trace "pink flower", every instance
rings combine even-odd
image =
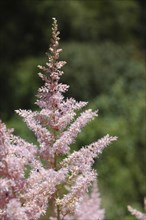
[[[146,220],[146,213],[143,213],[135,209],[130,206],[128,206],[129,213],[130,211],[132,215],[136,217],[137,220]],[[144,205],[146,208],[146,198],[144,198]]]
[[[48,62],[43,66],[38,66],[43,73],[39,73],[40,78],[44,81],[44,85],[38,90],[36,103],[40,110],[34,111],[21,109],[16,111],[23,119],[26,123],[28,127],[35,135],[38,143],[37,146],[26,141],[21,138],[14,135],[11,130],[7,130],[6,126],[0,121],[0,211],[0,218],[3,220],[37,220],[42,216],[46,214],[46,210],[50,207],[50,219],[55,220],[75,220],[103,220],[104,216],[104,210],[100,208],[100,197],[95,183],[91,195],[87,194],[89,188],[95,180],[97,173],[92,168],[95,159],[111,142],[116,140],[118,137],[111,137],[108,135],[89,145],[82,148],[78,151],[71,153],[71,144],[74,143],[78,135],[83,127],[97,116],[97,111],[86,110],[77,117],[77,111],[87,105],[87,102],[78,102],[72,98],[65,98],[64,93],[68,90],[69,86],[59,82],[63,72],[61,68],[67,63],[59,60],[59,55],[62,50],[58,48],[59,42],[57,21],[53,17],[52,36],[50,48],[50,55],[48,55]]]

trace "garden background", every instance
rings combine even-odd
[[[70,85],[70,89],[67,95],[80,100],[90,101],[88,107],[95,109],[99,108],[99,117],[88,125],[78,137],[77,142],[73,147],[77,149],[101,137],[107,133],[118,136],[118,141],[104,151],[100,158],[95,162],[95,168],[98,172],[98,182],[102,199],[102,205],[106,211],[106,220],[133,220],[127,210],[127,205],[129,204],[138,209],[143,211],[143,199],[146,194],[146,152],[145,148],[146,144],[146,106],[145,99],[146,88],[145,43],[146,35],[145,28],[146,2],[143,0],[30,0],[1,0],[0,3],[0,71],[0,117],[8,126],[15,128],[15,133],[32,142],[35,142],[35,138],[22,121],[14,112],[15,109],[35,109],[35,95],[41,83],[37,74],[38,70],[37,65],[42,64],[46,61],[45,53],[48,49],[50,40],[52,17],[56,17],[58,21],[61,34],[61,47],[63,51],[61,58],[68,62],[64,69],[65,73],[62,79],[63,82]]]

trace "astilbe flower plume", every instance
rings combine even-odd
[[[108,135],[87,146],[82,147],[79,151],[71,152],[71,144],[75,142],[77,136],[85,125],[97,116],[97,111],[86,110],[77,117],[77,111],[86,106],[88,102],[78,102],[72,98],[65,98],[64,93],[68,90],[69,86],[65,84],[60,83],[60,78],[63,73],[62,68],[66,62],[59,60],[59,55],[62,50],[58,48],[59,44],[59,33],[56,18],[53,19],[51,45],[49,49],[48,62],[43,66],[38,66],[41,71],[39,74],[40,78],[44,81],[44,85],[38,90],[36,103],[39,107],[39,111],[23,110],[15,111],[23,118],[27,125],[34,133],[38,142],[38,146],[29,143],[20,138],[15,136],[9,131],[7,131],[5,126],[1,121],[0,126],[0,173],[2,178],[0,180],[0,215],[2,220],[36,220],[45,215],[48,207],[50,211],[50,219],[55,220],[67,220],[71,219],[78,220],[102,220],[104,217],[104,210],[100,208],[100,199],[95,182],[96,178],[96,172],[92,167],[94,160],[111,142],[116,140],[118,137],[112,137]],[[90,195],[87,192],[94,181],[93,190]]]
[[[7,130],[5,125],[0,120],[0,184],[0,219],[5,220],[23,220],[37,219],[46,212],[48,200],[56,190],[55,186],[65,179],[66,169],[60,169],[58,172],[52,169],[45,170],[40,161],[37,157],[37,147],[27,142],[20,138],[13,135],[12,130]],[[30,171],[31,170],[28,177],[26,177],[26,172],[28,172],[28,167]],[[39,196],[42,195],[42,197]]]
[[[80,203],[78,208],[77,209],[75,214],[76,218],[74,219],[79,220],[87,220],[85,219],[92,220],[103,220],[104,218],[104,209],[101,209],[100,206],[101,205],[100,198],[100,194],[99,194],[96,181],[93,184],[92,192],[90,194],[86,193],[83,197]]]

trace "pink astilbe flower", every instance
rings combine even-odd
[[[75,213],[78,206],[80,200],[86,192],[88,189],[88,188],[95,179],[96,175],[94,171],[93,171],[86,173],[86,175],[81,175],[77,176],[76,180],[73,186],[69,189],[69,193],[66,195],[64,195],[62,199],[57,199],[57,205],[60,207],[61,213],[62,220],[69,212],[69,214],[73,214]]]
[[[82,113],[81,116],[78,117],[74,123],[72,123],[72,124],[67,131],[63,132],[63,133],[55,143],[54,142],[53,148],[56,154],[62,154],[68,153],[69,149],[69,145],[73,143],[74,142],[77,135],[81,130],[81,128],[85,126],[91,119],[97,115],[96,112],[91,112],[93,111],[89,109]]]
[[[131,214],[136,217],[137,220],[146,220],[146,213],[143,213],[135,209],[130,206],[128,206],[128,209]],[[146,198],[144,198],[144,206],[146,212]]]
[[[67,170],[66,168],[61,168],[58,172],[52,169],[45,169],[37,158],[37,147],[32,144],[28,143],[22,139],[13,135],[11,130],[7,130],[5,125],[0,121],[0,177],[0,216],[2,220],[20,220],[24,219],[28,220],[30,219],[34,220],[39,219],[39,217],[46,213],[46,211],[48,204],[48,199],[53,195],[56,190],[56,186],[64,180],[66,176]],[[28,177],[25,176],[28,165],[30,167],[31,171]]]
[[[63,219],[66,220],[103,220],[104,218],[105,210],[101,208],[101,202],[100,195],[98,190],[96,181],[94,181],[94,182],[91,189],[92,189],[90,193],[86,191],[85,190],[84,195],[83,197],[79,199],[78,203],[76,205],[76,210],[72,213],[74,214],[67,214],[67,209],[65,208],[69,206],[65,205],[69,200],[70,197],[71,200],[70,204],[74,209],[74,205],[73,205],[75,202],[71,196],[67,198],[64,198],[65,202],[65,204],[63,202],[64,210],[64,214]],[[51,220],[57,220],[57,218],[51,218]],[[73,193],[71,194],[73,195]],[[60,202],[59,200],[58,202]],[[78,188],[79,190],[79,187]]]
[[[20,220],[24,219],[25,220],[29,220],[29,219],[25,211],[25,207],[24,209],[21,205],[21,202],[17,199],[11,199],[9,203],[7,204],[5,212],[5,217],[3,219],[9,220],[13,220],[15,219]]]
[[[78,102],[72,98],[65,98],[64,93],[68,90],[69,86],[65,84],[60,83],[60,78],[63,73],[62,68],[66,62],[59,60],[59,55],[62,50],[58,48],[59,42],[57,21],[53,17],[52,35],[51,44],[49,49],[48,62],[43,66],[38,66],[42,73],[39,73],[40,78],[44,81],[44,85],[38,90],[36,103],[40,110],[35,111],[21,109],[16,111],[23,119],[26,123],[29,129],[35,134],[38,144],[37,146],[33,145],[22,139],[13,135],[9,130],[7,130],[4,124],[0,122],[0,174],[3,178],[0,178],[0,216],[2,220],[36,220],[45,215],[48,208],[50,208],[50,219],[63,220],[67,219],[80,220],[103,220],[104,212],[100,207],[100,202],[99,195],[95,186],[90,196],[87,193],[88,189],[96,179],[96,172],[92,167],[94,160],[109,144],[117,139],[117,137],[112,137],[108,135],[89,145],[82,148],[78,151],[71,153],[71,144],[75,142],[77,136],[85,125],[97,116],[97,111],[86,110],[78,115],[78,111],[87,105],[87,102]]]
[[[25,212],[21,205],[22,205],[20,199],[20,193],[23,193],[25,187],[27,183],[27,181],[25,178],[25,166],[31,163],[29,161],[33,160],[35,157],[36,149],[33,145],[28,143],[21,139],[16,137],[13,135],[11,130],[7,130],[5,125],[0,121],[0,177],[1,175],[0,182],[0,213],[1,219],[20,219],[22,215],[21,214]],[[26,218],[24,213],[24,219],[26,219],[28,219],[26,214]],[[19,218],[15,217],[19,215]],[[17,207],[17,211],[16,209],[15,207]]]
[[[117,137],[111,137],[108,135],[106,135],[106,136],[100,139],[96,142],[89,145],[85,147],[83,147],[78,151],[76,151],[63,160],[62,163],[63,166],[67,166],[69,170],[75,174],[80,173],[85,173],[91,170],[92,169],[92,165],[94,162],[94,158],[96,158],[104,149],[106,147],[113,141],[117,140]]]
[[[104,209],[101,209],[101,202],[100,195],[98,191],[97,184],[98,183],[94,182],[92,190],[90,194],[88,193],[86,193],[82,199],[82,200],[79,205],[79,206],[76,211],[75,215],[75,219],[78,220],[103,220],[104,218]]]
[[[0,176],[1,174],[0,183],[1,181],[0,188],[0,201],[1,201],[1,198],[5,197],[5,199],[2,199],[2,202],[6,201],[6,204],[9,200],[9,198],[15,198],[16,193],[22,190],[23,190],[24,186],[26,182],[25,175],[25,168],[27,165],[31,165],[31,161],[35,160],[35,153],[37,152],[37,148],[32,144],[28,143],[20,138],[17,137],[13,135],[11,130],[7,130],[5,125],[0,121]],[[2,203],[0,202],[0,203],[0,208]]]

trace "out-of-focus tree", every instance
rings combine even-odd
[[[103,157],[97,163],[95,167],[99,172],[99,179],[104,197],[104,205],[107,211],[106,213],[107,219],[124,219],[127,214],[126,204],[131,202],[134,205],[143,207],[143,198],[146,192],[145,181],[146,181],[145,174],[145,160],[146,156],[145,145],[146,141],[145,137],[146,127],[145,114],[146,110],[145,101],[145,96],[143,90],[136,90],[136,94],[131,94],[126,90],[125,85],[122,79],[119,79],[112,88],[109,94],[100,96],[94,100],[91,107],[98,108],[102,118],[98,118],[93,122],[84,130],[84,134],[79,136],[78,142],[78,146],[90,142],[90,138],[95,139],[96,135],[102,136],[106,132],[112,134],[117,133],[119,140],[117,144],[106,151]],[[138,204],[134,204],[136,198]]]
[[[15,95],[10,96],[13,92],[13,84],[17,81],[14,75],[17,63],[23,59],[32,56],[37,56],[43,54],[48,46],[48,34],[51,17],[57,16],[61,32],[61,38],[64,42],[73,40],[76,41],[89,43],[93,42],[99,44],[106,41],[115,42],[119,44],[131,44],[133,43],[138,46],[143,45],[145,41],[144,16],[144,1],[130,0],[120,0],[84,1],[48,0],[36,1],[38,0],[22,0],[20,1],[0,0],[0,23],[1,27],[0,34],[0,51],[1,55],[0,62],[0,100],[2,104],[0,108],[0,112],[5,112],[5,108],[9,114],[5,114],[6,118],[11,116],[10,112],[15,108],[14,102],[15,100]],[[79,49],[79,53],[83,46],[78,45]],[[30,103],[26,103],[27,107]],[[1,113],[3,118],[4,114]]]

